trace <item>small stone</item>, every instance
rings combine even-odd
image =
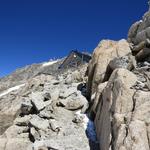
[[[44,146],[42,146],[37,149],[39,150],[48,150],[48,148]]]
[[[83,116],[79,115],[75,115],[74,119],[72,120],[73,122],[78,124],[83,123],[83,118],[84,120]]]
[[[31,126],[35,127],[37,130],[45,130],[49,128],[49,121],[47,119],[43,119],[36,115],[34,115],[32,119],[30,121]]]
[[[44,93],[43,98],[44,96],[44,101],[47,101],[51,99],[51,97],[50,93],[46,93],[48,92]]]
[[[26,115],[26,116],[18,118],[15,119],[14,122],[16,125],[21,126],[28,126],[30,119],[32,118],[31,115]]]
[[[60,90],[58,89],[54,89],[51,93],[51,97],[52,101],[56,101],[55,100],[57,101],[59,98]]]
[[[44,109],[45,110],[41,111],[39,115],[40,115],[40,117],[49,119],[52,118],[53,118],[53,116],[51,112]]]
[[[50,122],[50,126],[52,130],[53,131],[58,133],[59,132],[61,128],[56,121],[56,120],[53,119],[53,120],[48,121]]]
[[[59,96],[61,99],[64,99],[72,95],[73,93],[74,95],[77,91],[77,88],[75,87],[69,87],[71,88],[62,89]]]
[[[36,129],[32,127],[31,126],[30,133],[34,138],[34,140],[40,140],[40,136],[38,132],[39,131],[34,130]]]
[[[33,106],[31,103],[31,100],[27,98],[25,98],[22,100],[21,107],[21,113],[22,115],[26,115],[30,114],[31,111]]]

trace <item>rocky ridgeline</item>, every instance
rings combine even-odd
[[[62,63],[64,59],[60,59],[62,60],[55,61],[51,61],[39,64],[34,64],[21,68],[18,69],[11,74],[5,77],[1,78],[0,79],[0,92],[1,92],[15,86],[25,83],[27,80],[32,78],[38,75],[42,74],[46,74],[53,75],[53,76],[61,73],[60,70],[58,73],[58,68],[61,63]]]
[[[149,32],[150,26],[150,11],[144,15],[143,20],[134,24],[129,31],[128,41],[124,40],[117,41],[104,40],[100,42],[100,43],[94,51],[91,62],[89,63],[88,70],[88,82],[87,86],[88,92],[88,97],[91,106],[90,111],[91,116],[94,120],[96,128],[97,136],[99,143],[100,150],[150,150],[150,40],[150,36]]]
[[[82,150],[90,150],[89,142],[92,143],[96,142],[96,134],[94,128],[94,123],[88,119],[88,117],[84,114],[88,107],[88,102],[84,96],[82,96],[86,94],[84,76],[87,64],[83,66],[80,66],[77,70],[73,71],[69,69],[63,73],[56,76],[41,74],[27,80],[26,83],[21,86],[16,90],[7,90],[7,92],[3,92],[0,97],[0,150],[51,150],[49,149],[58,150],[75,150],[73,149]]]

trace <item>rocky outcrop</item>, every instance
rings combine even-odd
[[[150,49],[149,51],[150,45],[150,20],[149,22],[150,18],[150,11],[149,11],[145,13],[142,19],[142,20],[139,21],[133,24],[130,29],[128,35],[128,41],[130,44],[132,48],[133,54],[136,55],[136,59],[139,61],[141,61],[145,60],[150,61]]]
[[[106,150],[110,148],[113,149],[129,149],[129,148],[133,149],[137,149],[141,148],[146,149],[144,150],[149,149],[149,145],[148,143],[146,122],[140,120],[143,120],[143,116],[138,114],[137,113],[135,110],[137,106],[137,102],[136,97],[137,91],[133,88],[132,88],[137,81],[137,76],[132,73],[124,69],[119,69],[115,70],[110,78],[106,87],[102,94],[101,103],[100,101],[99,106],[95,120],[97,132],[98,137],[100,141],[100,148],[104,150]],[[146,118],[147,122],[149,120],[147,115],[149,114],[149,109],[146,109],[147,105],[145,108]],[[143,95],[143,99],[146,99],[147,104],[149,100],[145,98],[147,94],[145,92],[145,95]],[[144,138],[145,139],[141,139],[141,137],[139,136],[142,133]],[[133,126],[138,129],[136,131],[130,126]],[[140,108],[138,112],[139,112],[143,111]],[[138,119],[134,116],[138,115]],[[142,128],[140,127],[142,124]],[[142,132],[143,130],[146,132]],[[134,140],[132,139],[135,138]]]
[[[91,100],[93,104],[91,108],[91,113],[94,113],[95,119],[94,117],[95,122],[97,137],[99,141],[100,149],[105,150],[111,149],[114,150],[126,150],[131,149],[135,150],[138,149],[149,150],[150,146],[149,139],[150,139],[149,134],[149,129],[150,121],[149,123],[150,109],[150,103],[149,98],[150,94],[148,85],[149,83],[149,78],[147,81],[145,74],[150,74],[146,70],[137,67],[131,71],[128,70],[122,66],[123,67],[117,67],[110,76],[109,80],[103,83],[99,83],[98,87],[95,89],[96,93],[92,95]]]
[[[127,40],[114,41],[108,40],[104,40],[100,42],[100,43],[96,48],[93,53],[91,62],[89,63],[88,72],[88,97],[90,98],[92,94],[94,94],[97,87],[99,83],[103,83],[107,67],[110,61],[114,59],[115,57],[119,57],[124,56],[131,52],[129,45],[126,41]]]
[[[135,45],[136,45],[144,41],[145,41],[145,40],[150,38],[150,20],[149,22],[150,18],[150,13],[149,11],[145,13],[142,19],[143,20],[138,21],[132,25],[130,29],[129,28],[128,39],[129,42],[134,44]]]
[[[130,28],[128,38],[128,42],[124,40],[119,42],[109,41],[102,41],[98,47],[94,51],[91,62],[89,63],[88,72],[88,97],[90,101],[90,113],[95,123],[97,136],[99,143],[99,150],[130,150],[128,149],[136,150],[142,149],[143,150],[149,150],[150,148],[150,102],[149,95],[150,97],[150,75],[149,71],[150,69],[149,56],[150,52],[149,27],[149,18],[149,12],[143,16],[143,21],[137,22]],[[121,44],[121,48],[115,48]]]

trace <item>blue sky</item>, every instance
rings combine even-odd
[[[118,40],[122,38],[126,38],[128,30],[132,23],[140,19],[147,10],[148,9],[147,0],[0,0],[0,77],[10,73],[19,67],[22,67],[29,64],[41,62],[46,61],[54,57],[58,58],[67,55],[69,51],[73,49],[87,50],[91,53],[97,45],[99,41],[103,39],[107,39]]]

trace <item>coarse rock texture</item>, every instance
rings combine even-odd
[[[128,41],[136,45],[143,41],[144,41],[148,38],[149,40],[150,36],[150,11],[149,11],[145,13],[142,19],[143,20],[138,21],[132,25],[129,31],[128,36]]]
[[[150,49],[150,38],[149,34],[150,24],[150,12],[147,12],[144,16],[142,21],[137,22],[130,27],[128,38],[128,42],[123,40],[124,45],[121,45],[121,49],[117,49],[117,54],[116,51],[116,46],[119,42],[109,41],[102,41],[98,47],[94,51],[91,62],[89,63],[88,72],[88,82],[87,95],[90,102],[90,117],[94,120],[96,128],[97,137],[99,142],[99,150],[140,150],[138,149],[146,150],[150,150],[150,82],[150,63],[149,59]],[[118,52],[121,52],[121,54],[117,55]]]
[[[140,61],[141,61],[145,60],[150,62],[150,48],[149,50],[150,46],[150,11],[149,11],[145,13],[142,19],[143,20],[138,21],[132,25],[129,31],[128,36],[128,41],[130,44],[131,45],[133,54],[135,55],[137,60]]]
[[[133,107],[134,104],[132,98],[134,94],[135,90],[131,89],[130,89],[136,82],[136,76],[128,71],[123,69],[117,69],[119,70],[115,70],[111,76],[105,89],[102,93],[101,101],[99,104],[99,106],[95,120],[95,124],[99,124],[99,126],[96,126],[97,134],[100,141],[100,148],[104,150],[108,150],[110,146],[115,148],[116,149],[118,145],[114,145],[117,143],[115,143],[116,141],[122,144],[123,144],[126,134],[122,135],[122,137],[121,138],[119,133],[118,135],[118,128],[124,124],[124,128],[127,124],[124,121],[130,122],[131,118],[131,114]],[[124,130],[124,134],[126,130],[126,128],[125,127]],[[116,138],[119,137],[119,139]]]
[[[150,146],[149,140],[150,138],[149,134],[150,118],[149,120],[150,112],[150,98],[149,100],[150,93],[149,89],[147,85],[149,80],[149,75],[148,71],[147,71],[142,68],[135,68],[132,72],[126,69],[122,68],[118,68],[114,70],[109,79],[108,82],[103,83],[99,83],[98,88],[97,86],[96,92],[92,98],[93,104],[91,108],[91,113],[94,113],[94,120],[96,128],[97,137],[99,141],[100,149],[105,150],[111,149],[112,150],[130,150],[128,149],[136,150],[140,149],[145,150],[149,150]]]
[[[94,51],[92,57],[92,59],[89,64],[88,69],[88,97],[90,98],[92,94],[96,93],[95,92],[96,87],[97,89],[98,84],[104,82],[104,79],[107,67],[110,61],[114,59],[116,57],[121,57],[126,55],[130,53],[131,53],[130,47],[127,41],[123,39],[123,40],[118,41],[104,40],[101,41]]]
[[[93,95],[91,100],[93,103],[91,108],[91,112],[95,114],[97,112],[98,106],[100,101],[99,100],[102,93],[107,84],[107,82],[105,82],[100,84],[99,84],[97,88],[97,90]]]
[[[85,75],[87,64],[86,64],[77,68],[71,68],[67,70],[60,71],[61,73],[56,72],[52,75],[46,74],[40,74],[25,80],[24,85],[17,88],[12,87],[4,90],[0,96],[0,150],[46,150],[50,149],[65,150],[83,150],[98,149],[97,145],[95,128],[94,126],[94,122],[88,119],[87,115],[83,113],[85,113],[89,106],[87,99],[82,95],[86,92],[85,82],[86,80]],[[73,121],[77,118],[80,118],[80,122],[78,121]]]

